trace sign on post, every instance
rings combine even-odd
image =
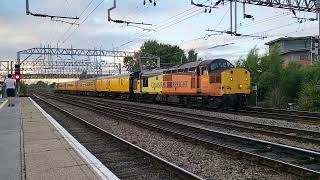
[[[257,85],[255,86],[253,86],[251,87],[252,91],[255,91],[255,97],[256,95],[255,100],[255,102],[257,108],[258,100],[257,98],[258,96],[257,90],[258,91]]]
[[[252,86],[252,90],[255,91],[257,91],[257,86]]]

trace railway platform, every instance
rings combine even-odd
[[[101,167],[102,164],[97,163],[93,155],[77,144],[73,137],[68,137],[68,133],[60,126],[51,121],[43,110],[29,98],[25,97],[19,98],[14,99],[15,107],[7,107],[6,100],[0,98],[0,179],[5,179],[9,180],[14,179],[30,180],[39,179],[114,179],[111,172]],[[108,178],[108,173],[112,175]]]

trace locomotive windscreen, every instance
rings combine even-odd
[[[226,69],[232,68],[234,67],[229,61],[221,59],[214,61],[210,64],[210,70],[213,71],[217,70]]]

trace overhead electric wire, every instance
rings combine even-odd
[[[168,24],[178,20],[182,18],[185,18],[185,15],[183,14],[194,9],[196,9],[196,7],[194,6],[191,8],[189,8],[173,16],[169,17],[155,25],[153,25],[152,29],[158,29]],[[120,42],[122,43],[118,46],[117,47],[119,48],[136,41],[139,38],[147,34],[152,33],[152,34],[156,32],[146,32],[142,34],[140,33],[136,33],[133,35],[131,36],[135,36],[139,34],[141,34],[137,37],[135,37],[128,41],[127,41],[124,43]],[[203,4],[209,2],[209,0],[207,0],[202,3]],[[172,19],[176,17],[177,17],[179,18],[172,20]],[[177,16],[184,15],[183,17],[179,17]],[[197,11],[203,8],[199,8],[199,9],[195,11]],[[170,22],[167,22],[168,21]]]
[[[157,31],[160,31],[169,27],[177,24],[193,17],[197,15],[202,14],[202,10],[200,11],[201,10],[198,10],[194,11],[186,15],[186,16],[189,16],[187,17],[186,17],[180,20],[179,21],[179,18],[177,22],[176,20],[169,23],[167,23],[169,24],[165,26],[165,25],[159,27]],[[192,15],[190,16],[187,15]]]
[[[256,32],[249,34],[249,36],[252,35],[252,36],[255,35],[272,31],[287,27],[296,24],[300,22],[293,22],[288,24],[275,27],[273,27],[269,29],[257,32]],[[228,42],[228,43],[232,42],[245,38],[251,38],[247,36],[227,36],[230,38],[225,39],[224,42]],[[192,48],[193,49],[202,49],[207,50],[207,46],[209,46],[210,45],[203,45],[205,46],[201,46]],[[202,38],[195,38],[197,39],[187,40],[189,41],[184,41],[178,44],[186,44],[186,42],[191,42]],[[266,38],[276,37],[274,36],[270,36]],[[292,31],[294,32],[290,32],[288,33],[293,33],[297,31]],[[211,46],[215,46],[211,44],[210,46]],[[287,33],[282,33],[285,34]],[[203,36],[202,39],[204,38]]]
[[[255,21],[251,23],[249,23],[242,25],[238,24],[239,27],[244,28],[249,27],[253,25],[264,23],[265,23],[280,17],[284,17],[290,15],[289,13],[282,13],[275,15],[268,18],[262,19],[258,21]]]
[[[61,27],[57,24],[60,24],[58,23],[59,19],[56,20],[52,19],[50,20],[53,21],[54,21],[54,28],[52,28],[50,28],[49,32],[49,36],[50,38],[48,42],[50,45],[55,38],[56,38],[56,34],[58,33],[58,29]],[[58,15],[61,16],[62,16],[63,12],[63,9],[65,8],[59,8],[58,11]],[[68,2],[65,0],[65,4],[66,2],[68,6]],[[53,29],[55,29],[55,30],[54,34],[53,32]],[[52,34],[53,33],[53,36]]]
[[[222,17],[221,20],[217,23],[218,24],[214,26],[214,29],[217,29],[220,25],[226,16],[229,11],[230,11],[230,6]]]
[[[159,26],[162,26],[163,23],[166,23],[166,21],[169,21],[176,17],[177,17],[184,14],[185,13],[191,10],[196,8],[197,7],[194,7],[190,8],[173,16],[169,17],[164,20],[163,20],[158,23],[159,24],[153,25],[154,26],[149,28],[155,29]],[[136,39],[149,33],[147,32],[148,33],[144,32],[142,35],[141,32],[138,32],[130,36],[134,36],[139,35],[139,37],[132,38],[131,40],[127,41],[124,43],[123,42],[125,41],[123,41],[118,44],[122,44],[117,47],[119,47],[123,44],[125,45],[135,41],[135,40],[132,39]],[[208,2],[208,1],[209,0],[205,1]]]
[[[212,34],[207,35],[204,37],[202,36],[197,38],[185,41],[184,41],[178,44],[186,43],[184,42],[196,41],[202,39],[208,38],[214,35],[221,35],[219,34],[214,33]],[[230,8],[228,8],[225,12],[223,16],[222,16],[220,20],[214,27],[214,29],[218,28],[226,16],[227,14],[230,10]]]
[[[188,14],[188,15],[192,14],[191,16],[185,17],[185,18],[181,20],[177,19],[178,20],[180,21],[176,22],[173,21],[170,23],[174,22],[173,24],[169,24],[169,25],[163,27],[163,26],[158,27],[161,29],[156,29],[156,31],[154,32],[146,32],[146,33],[141,35],[138,37],[134,38],[130,40],[125,43],[122,44],[118,46],[118,48],[122,47],[137,40],[137,39],[146,35],[146,34],[150,34],[151,35],[162,30],[170,27],[181,22],[191,18],[191,17],[195,17],[193,16],[197,15],[201,13],[191,14],[198,11],[194,11],[194,12]]]
[[[245,28],[255,25],[262,23],[265,23],[270,21],[276,18],[283,17],[285,17],[281,15],[285,15],[286,16],[290,14],[288,13],[279,13],[281,14],[276,14],[276,15],[265,18],[258,21],[252,22],[253,23],[248,23],[244,25],[240,26],[240,22],[238,25],[239,29]],[[209,40],[207,39],[213,36],[206,37],[208,36],[203,36],[205,37],[202,37],[194,39],[195,40],[202,39]],[[217,29],[217,25],[216,27],[213,28],[216,29]],[[191,41],[193,40],[188,40]],[[230,11],[230,8],[229,9]]]
[[[66,37],[63,41],[64,44],[73,34],[73,32],[74,34],[76,30],[80,28],[80,27],[88,18],[105,0],[102,0],[93,10],[89,13],[81,23],[78,24],[80,25],[76,27],[67,37],[67,39]]]
[[[70,4],[68,1],[68,6],[66,10],[66,14],[69,15],[70,10],[72,2],[74,1],[72,0],[70,2]]]
[[[82,16],[87,10],[93,2],[95,0],[91,0],[85,7],[82,11],[79,16],[79,19],[82,17]],[[65,35],[70,31],[73,26],[74,25],[70,25],[68,29],[59,37],[57,42],[61,41],[59,40],[61,39],[62,40]],[[80,20],[75,20],[73,23],[75,23]]]
[[[198,12],[202,10],[200,9],[196,9],[198,10],[192,11],[192,12],[187,14],[187,15],[191,15],[192,16],[185,17],[186,15],[182,17],[172,20],[171,21],[166,23],[162,25],[158,24],[159,25],[156,25],[160,27],[157,27],[155,32],[147,32],[143,34],[138,37],[133,38],[130,40],[118,46],[118,48],[122,47],[137,40],[141,37],[146,36],[144,35],[149,34],[151,35],[164,29],[166,29],[170,27],[193,17],[203,12]],[[181,19],[182,18],[184,19]]]

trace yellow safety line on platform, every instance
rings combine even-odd
[[[0,105],[0,109],[2,109],[7,102],[8,100],[7,99]]]

